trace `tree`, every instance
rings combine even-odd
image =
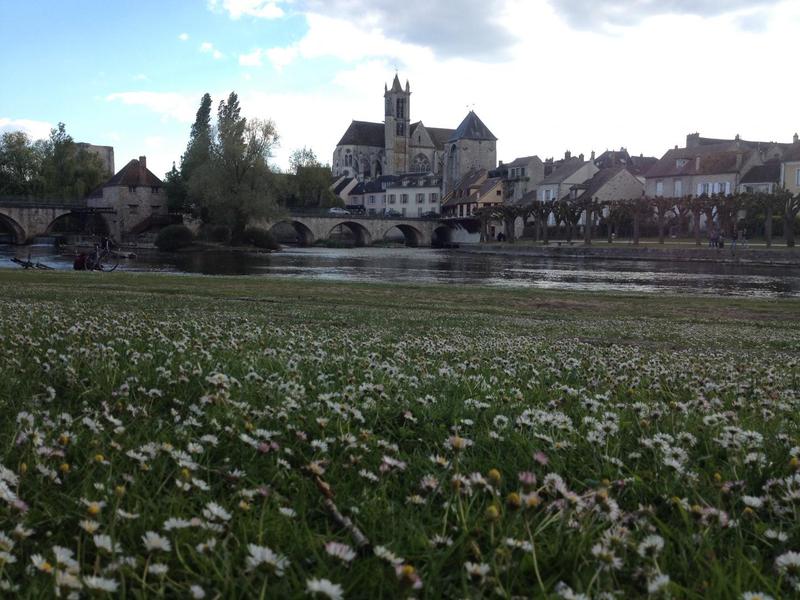
[[[0,194],[8,195],[29,196],[36,195],[41,192],[42,183],[41,178],[42,154],[39,146],[32,143],[26,133],[18,131],[4,133],[0,139]]]
[[[777,195],[783,204],[784,228],[784,235],[787,247],[795,247],[794,230],[797,216],[800,211],[800,193],[793,197],[789,192],[785,191]]]
[[[211,143],[209,160],[196,167],[189,180],[190,197],[196,197],[212,222],[230,227],[232,243],[241,243],[246,226],[254,220],[268,217],[275,212],[275,196],[272,181],[273,174],[268,163],[278,139],[274,123],[269,120],[254,119],[248,122],[242,115],[237,93],[232,92],[227,99],[220,102],[217,115],[217,127]]]
[[[659,244],[664,244],[665,236],[665,228],[667,221],[667,217],[670,212],[674,215],[675,200],[671,198],[657,197],[652,200],[654,206],[657,220],[658,232],[658,240]]]
[[[167,198],[167,204],[170,212],[188,212],[190,208],[188,201],[188,187],[180,172],[176,167],[174,161],[172,168],[164,177],[164,186]]]
[[[188,182],[195,170],[210,161],[212,146],[212,137],[211,116],[212,100],[209,94],[205,93],[202,98],[197,112],[195,121],[192,125],[186,151],[182,157],[180,173],[184,181]]]
[[[84,197],[103,182],[106,177],[105,168],[100,158],[95,154],[78,147],[66,130],[64,123],[59,123],[57,127],[51,130],[50,137],[40,147],[43,155],[42,164],[43,193],[45,196],[67,200],[77,200]]]
[[[292,173],[296,175],[301,168],[318,167],[322,166],[318,160],[313,150],[309,148],[304,147],[301,149],[295,149],[291,154],[289,159],[290,169]]]

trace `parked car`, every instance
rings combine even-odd
[[[343,208],[339,207],[331,207],[328,211],[329,214],[336,215],[349,215],[350,213],[349,211]]]
[[[394,209],[389,208],[385,208],[383,212],[383,216],[392,217],[399,217],[403,215],[398,211]]]
[[[428,211],[426,212],[421,214],[420,217],[423,218],[439,218],[440,214],[436,211]]]
[[[365,208],[360,205],[348,205],[344,208],[351,214],[356,215],[362,215],[366,214]]]

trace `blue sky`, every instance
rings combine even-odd
[[[660,155],[695,130],[707,135],[785,141],[800,127],[796,103],[800,93],[795,42],[800,36],[800,2],[789,0],[666,0],[656,3],[633,0],[463,0],[456,2],[365,0],[203,0],[115,2],[91,0],[0,1],[1,56],[0,130],[23,128],[38,138],[61,120],[76,140],[115,146],[117,168],[144,153],[152,170],[160,175],[180,158],[201,95],[208,90],[216,101],[236,89],[247,116],[275,119],[282,140],[274,161],[284,167],[290,150],[307,145],[326,162],[351,119],[381,121],[383,83],[390,81],[396,68],[412,84],[412,118],[433,126],[455,128],[471,106],[499,138],[499,157],[506,161],[525,154],[548,156],[626,146],[631,152]]]

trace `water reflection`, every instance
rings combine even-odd
[[[170,254],[143,251],[135,260],[121,260],[119,270],[223,275],[266,275],[334,280],[397,282],[479,283],[486,285],[576,290],[619,291],[638,293],[671,293],[776,297],[800,297],[800,268],[708,263],[565,259],[469,254],[450,251],[399,247],[339,249],[291,248],[276,254],[217,251]],[[72,269],[72,257],[59,255],[51,246],[16,247],[0,245],[0,267],[18,268],[8,260],[13,256],[38,261],[58,269]]]

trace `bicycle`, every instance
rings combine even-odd
[[[119,259],[116,253],[111,250],[107,241],[105,243],[99,244],[95,244],[94,251],[85,257],[85,270],[93,271],[112,272],[119,266]]]

